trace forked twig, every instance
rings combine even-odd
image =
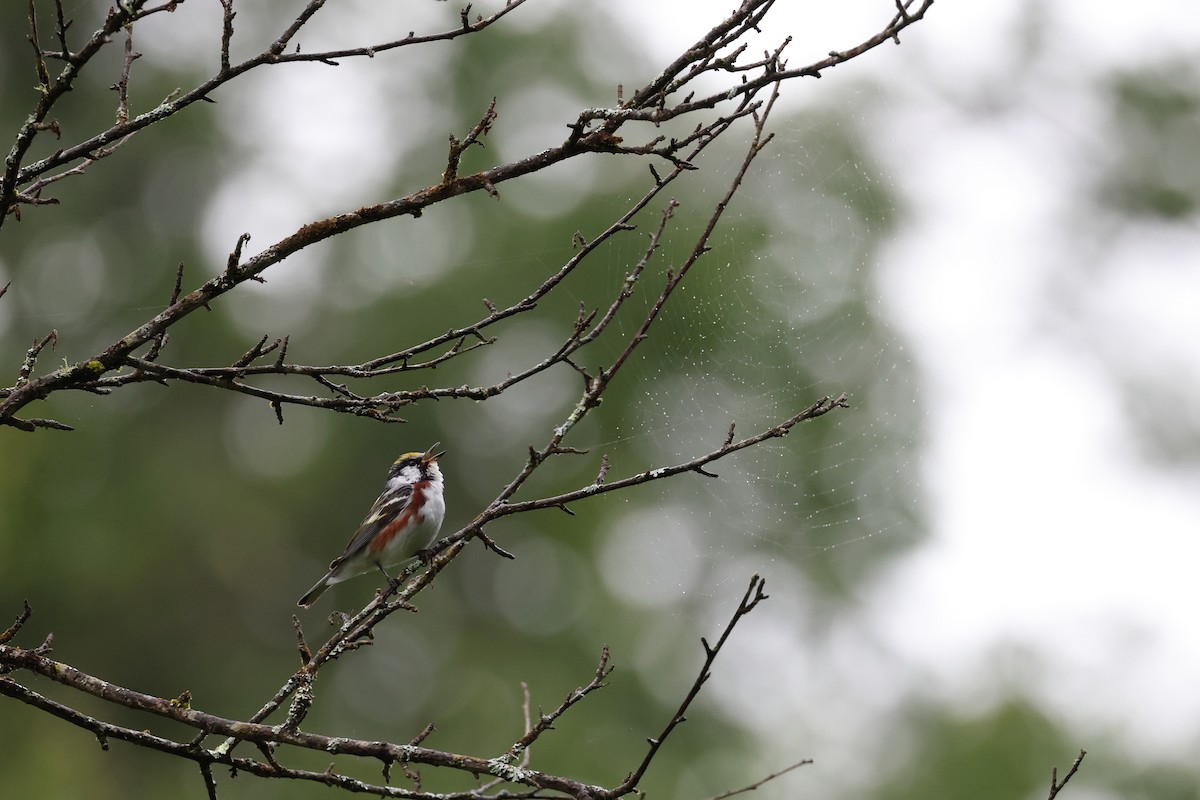
[[[1058,781],[1058,774],[1057,767],[1052,767],[1052,772],[1048,797],[1047,800],[1054,800],[1059,793],[1076,774],[1083,760],[1086,755],[1086,751],[1081,749],[1068,771],[1064,776],[1061,781]]]

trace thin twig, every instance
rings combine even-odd
[[[2,633],[0,633],[0,644],[6,644],[20,631],[24,624],[29,619],[32,614],[32,610],[27,600],[23,602],[23,609],[18,615],[13,624]]]
[[[741,794],[756,790],[767,783],[789,773],[798,768],[813,764],[813,759],[804,759],[768,775],[749,785],[736,789],[727,791],[709,798],[707,800],[726,800],[731,797]]]
[[[1086,751],[1081,749],[1070,768],[1061,781],[1057,780],[1057,767],[1052,768],[1052,772],[1048,797],[1048,800],[1054,800],[1059,793],[1076,774],[1083,760],[1086,755]]]
[[[56,55],[65,61],[70,60],[71,54],[67,40],[67,31],[73,22],[65,18],[62,0],[54,0],[56,15],[56,33],[60,46],[60,52]]]
[[[461,141],[451,134],[447,165],[442,177],[444,183],[452,182],[457,179],[459,166],[462,156],[466,150],[475,145],[483,146],[479,138],[490,132],[492,123],[497,119],[496,106],[496,97],[493,97],[480,121],[468,133]]]
[[[129,97],[128,92],[129,80],[133,61],[142,55],[133,51],[133,25],[125,25],[125,34],[124,54],[120,78],[117,84],[111,88],[118,92],[118,106],[116,114],[116,124],[121,125],[127,123],[129,119]]]
[[[155,337],[147,354],[145,360],[149,362],[155,361],[162,349],[169,340],[169,334],[165,329]],[[178,300],[181,293],[184,268],[184,263],[180,262],[177,267],[174,286],[167,307],[173,306]]]
[[[553,724],[571,708],[590,694],[606,686],[605,680],[615,668],[610,663],[609,647],[605,646],[602,651],[599,663],[592,678],[589,683],[570,692],[560,705],[548,714],[540,713],[536,724],[530,726],[527,718],[526,723],[526,732],[509,750],[503,758],[509,763],[516,761],[523,753],[527,754],[529,749],[544,732],[553,728]]]
[[[17,377],[16,386],[21,387],[28,384],[36,365],[37,359],[41,352],[48,344],[53,348],[57,341],[57,331],[52,329],[46,336],[39,340],[35,340],[33,344],[27,351]]]
[[[230,47],[233,34],[233,22],[236,15],[233,9],[233,0],[219,0],[222,7],[222,32],[220,44],[220,67],[222,72],[228,72],[230,68]]]

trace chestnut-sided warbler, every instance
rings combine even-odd
[[[351,539],[344,552],[330,564],[328,572],[297,602],[300,607],[309,608],[328,586],[377,568],[387,576],[386,569],[409,560],[431,544],[440,529],[445,513],[443,477],[436,462],[445,452],[435,452],[438,442],[423,453],[413,452],[402,454],[390,467],[384,490]]]

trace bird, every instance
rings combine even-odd
[[[303,608],[311,607],[328,586],[377,568],[392,581],[385,569],[408,561],[430,545],[439,532],[445,513],[443,477],[437,462],[446,452],[436,452],[440,443],[435,443],[424,452],[407,452],[398,457],[390,467],[384,489],[356,531],[342,554],[330,563],[328,571],[296,604]]]

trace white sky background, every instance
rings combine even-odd
[[[880,290],[921,371],[928,436],[919,471],[932,538],[878,587],[865,622],[934,694],[977,704],[1016,689],[1030,690],[1084,731],[1113,733],[1143,756],[1187,753],[1195,744],[1200,716],[1200,636],[1194,616],[1200,605],[1200,482],[1195,469],[1171,472],[1143,461],[1111,376],[1084,342],[1138,342],[1117,357],[1170,364],[1186,398],[1200,391],[1200,236],[1134,229],[1109,253],[1080,240],[1073,195],[1088,183],[1088,146],[1103,150],[1103,128],[1089,81],[1101,71],[1194,51],[1200,40],[1200,18],[1190,3],[1164,0],[1103,12],[1082,0],[1054,3],[942,2],[902,40],[833,71],[821,83],[869,77],[887,92],[884,111],[871,113],[872,125],[883,124],[879,149],[895,188],[913,202],[912,213],[886,254]],[[779,2],[764,30],[766,43],[803,31],[791,51],[793,65],[819,59],[828,49],[849,47],[880,27],[892,3]],[[624,2],[631,34],[665,55],[679,52],[732,2],[688,2],[684,21],[678,3]],[[1055,308],[1052,289],[1078,258],[1106,260],[1094,283],[1067,308]],[[1031,10],[1045,18],[1048,54],[1023,78],[1017,48]],[[959,102],[986,85],[994,108],[986,117]],[[803,102],[807,86],[792,85],[784,97]]]

